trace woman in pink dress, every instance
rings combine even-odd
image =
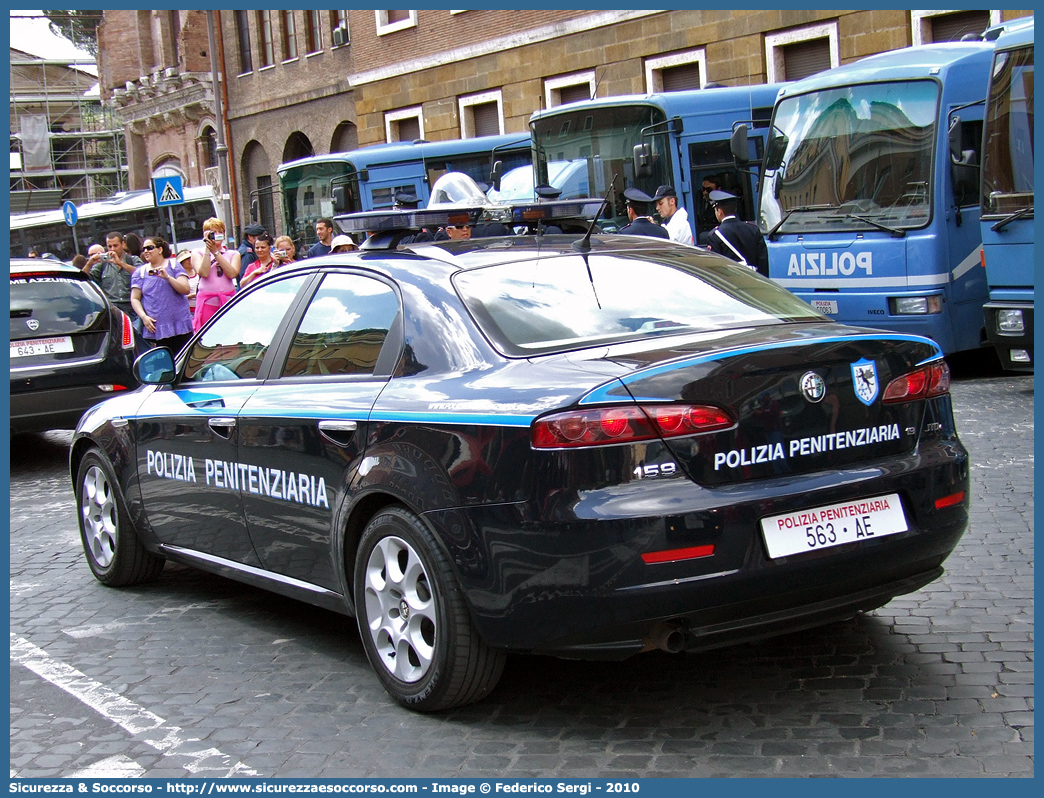
[[[241,257],[238,251],[228,249],[225,244],[225,225],[219,218],[209,218],[204,223],[204,249],[193,253],[192,264],[200,279],[198,284],[193,324],[197,331],[216,313],[218,309],[234,295],[236,288],[234,281],[240,270]]]

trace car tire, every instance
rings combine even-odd
[[[76,483],[76,496],[81,539],[88,564],[96,578],[104,584],[111,586],[127,586],[150,581],[156,578],[164,566],[165,559],[148,551],[142,544],[130,519],[122,493],[119,488],[112,469],[106,458],[97,449],[92,449],[84,457],[79,466]]]
[[[392,507],[383,510],[368,523],[360,539],[354,573],[354,592],[359,629],[367,657],[385,688],[401,705],[417,711],[432,712],[479,701],[494,689],[503,671],[506,655],[485,645],[476,629],[447,556],[422,521],[404,508]]]

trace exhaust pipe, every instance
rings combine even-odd
[[[678,653],[682,651],[684,646],[685,636],[683,625],[677,621],[663,621],[654,625],[643,640],[644,646],[643,651],[660,650],[670,653]]]

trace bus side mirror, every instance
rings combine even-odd
[[[776,170],[781,166],[789,143],[788,137],[774,128],[771,128],[769,132],[765,158],[765,170]]]
[[[494,162],[491,173],[491,181],[493,189],[500,192],[503,167],[503,163],[500,159]]]
[[[348,211],[347,206],[345,190],[344,186],[336,186],[332,188],[333,209],[335,213],[344,213]]]
[[[647,141],[634,146],[633,151],[633,167],[635,178],[643,178],[653,176],[651,146]]]
[[[736,165],[741,167],[746,165],[750,162],[749,154],[748,127],[743,124],[739,124],[734,129],[731,136],[730,145],[733,158]]]
[[[251,200],[250,207],[250,212],[251,220],[255,222],[259,222],[259,200],[255,198]]]
[[[960,163],[962,159],[963,124],[960,117],[954,116],[950,123],[948,131],[948,144],[952,163]]]

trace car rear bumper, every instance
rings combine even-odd
[[[11,431],[17,433],[40,431],[51,429],[74,429],[84,412],[96,404],[112,397],[113,393],[100,390],[96,385],[83,385],[15,393],[13,379],[10,399],[11,419],[10,423]]]
[[[495,647],[578,658],[622,658],[657,645],[667,632],[677,649],[698,650],[779,634],[836,620],[886,604],[891,598],[920,588],[943,573],[941,567],[968,525],[968,455],[956,439],[921,448],[908,457],[831,472],[705,489],[685,479],[625,485],[572,498],[568,520],[559,499],[552,523],[533,516],[533,505],[523,504],[471,509],[455,528],[472,527],[476,535],[453,553],[476,625],[486,642]],[[893,493],[899,494],[909,528],[906,532],[776,559],[768,558],[759,521],[764,517]],[[713,546],[712,555],[647,565],[642,553]],[[433,519],[438,527],[455,519]]]

